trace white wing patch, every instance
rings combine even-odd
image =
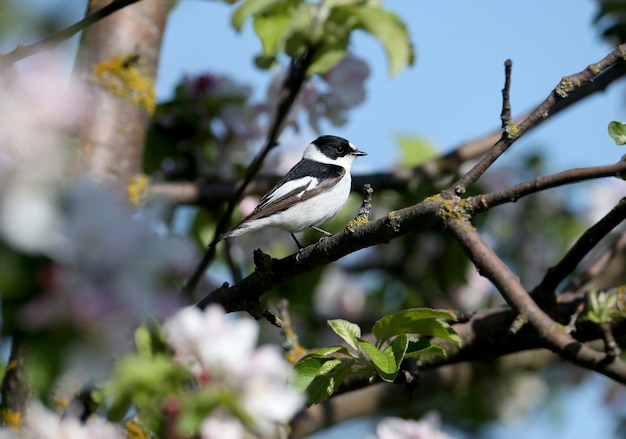
[[[306,191],[310,191],[319,185],[319,179],[308,176],[286,182],[268,194],[260,202],[258,207],[259,209],[269,205],[276,200],[282,197],[296,189],[306,186],[304,190],[303,190],[295,195],[300,198],[304,195]]]

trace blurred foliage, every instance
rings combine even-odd
[[[617,45],[625,41],[626,35],[626,1],[622,0],[596,0],[600,6],[593,21],[600,31],[603,37],[611,41]]]
[[[254,60],[259,68],[268,68],[274,66],[279,55],[283,53],[295,59],[302,57],[309,50],[314,49],[312,62],[307,72],[309,75],[326,73],[343,58],[349,45],[351,34],[354,30],[361,29],[377,37],[385,49],[389,62],[391,75],[399,72],[405,65],[414,63],[413,47],[409,39],[406,27],[398,16],[384,8],[378,0],[324,0],[317,2],[298,0],[244,0],[231,16],[234,29],[240,30],[247,19],[252,17],[253,27],[262,44],[263,53]]]

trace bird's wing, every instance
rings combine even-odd
[[[334,165],[324,164],[308,160],[303,160],[293,167],[289,172],[273,189],[262,198],[259,204],[250,215],[243,220],[239,225],[252,220],[264,217],[289,208],[298,202],[304,201],[313,197],[322,192],[330,189],[341,180],[347,171],[342,167]]]

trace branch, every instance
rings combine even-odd
[[[619,76],[623,75],[624,61],[626,54],[626,45],[621,45],[597,63],[589,65],[585,70],[569,76],[563,77],[561,81],[541,104],[532,111],[519,123],[511,126],[508,130],[504,130],[501,138],[480,161],[445,192],[444,197],[449,197],[455,194],[462,194],[474,183],[478,180],[487,169],[518,139],[531,129],[537,126],[561,109],[580,99],[582,95],[587,95],[582,91],[588,87],[595,87],[594,82],[599,80],[604,75],[617,73],[615,69],[623,70]]]
[[[466,201],[466,206],[473,213],[481,212],[489,209],[495,206],[517,201],[519,198],[548,189],[574,183],[593,179],[609,177],[616,177],[620,178],[626,171],[626,161],[621,161],[611,165],[598,166],[574,169],[561,172],[546,176],[540,177],[517,184],[501,191],[470,197]]]
[[[279,260],[271,258],[259,250],[255,250],[255,271],[240,282],[232,286],[226,286],[212,292],[197,304],[202,309],[212,303],[220,303],[228,312],[246,310],[249,304],[254,303],[266,292],[288,281],[339,259],[358,250],[375,245],[385,243],[400,236],[430,227],[441,223],[439,213],[443,202],[432,200],[399,210],[390,212],[386,217],[355,227],[350,231],[346,230],[332,236],[322,238],[315,244],[310,245],[296,253]]]
[[[502,131],[498,130],[484,136],[458,145],[445,154],[415,167],[407,169],[353,176],[353,189],[358,189],[369,182],[377,190],[403,190],[413,188],[439,177],[456,172],[460,165],[485,153],[501,139]],[[240,183],[238,181],[214,182],[200,181],[196,182],[177,182],[155,183],[149,187],[149,197],[162,197],[173,203],[189,204],[214,205],[229,199]],[[605,90],[610,84],[626,75],[626,63],[620,62],[606,69],[591,82],[572,92],[567,98],[556,101],[548,116],[552,116],[597,92]],[[276,176],[262,176],[255,179],[246,189],[243,195],[261,195],[270,190],[280,177]],[[532,113],[528,113],[512,121],[510,127],[518,127]],[[526,133],[539,125],[528,126]]]
[[[619,201],[617,205],[595,224],[586,231],[582,235],[559,262],[554,266],[549,268],[540,284],[533,291],[533,296],[537,296],[538,299],[547,299],[552,297],[558,285],[564,280],[566,276],[573,272],[581,261],[597,244],[603,238],[626,218],[626,196]]]
[[[199,264],[192,275],[183,287],[181,291],[187,298],[191,298],[194,290],[215,256],[217,244],[222,234],[226,232],[232,215],[248,187],[259,172],[266,157],[277,144],[277,140],[287,118],[289,111],[295,100],[305,80],[307,71],[313,59],[314,49],[310,48],[301,59],[292,60],[291,67],[281,89],[281,97],[274,120],[270,128],[265,146],[257,155],[249,167],[243,181],[230,199],[225,212],[218,223],[212,240]]]
[[[368,414],[382,406],[387,407],[394,407],[398,404],[406,404],[406,398],[413,398],[445,391],[450,386],[459,385],[459,379],[475,380],[476,367],[478,363],[489,371],[480,375],[492,379],[494,371],[490,365],[503,357],[543,348],[542,338],[527,324],[515,335],[508,330],[517,313],[507,306],[497,306],[476,313],[463,323],[456,323],[451,326],[461,338],[461,348],[450,342],[438,340],[444,347],[447,353],[446,357],[432,356],[419,359],[420,384],[412,395],[408,393],[405,386],[380,382],[372,384],[368,379],[352,378],[346,386],[341,386],[331,399],[319,405],[314,405],[299,415],[294,421],[294,437],[300,437],[347,419]],[[563,295],[549,310],[556,320],[562,323],[568,322],[570,318],[586,300],[585,293]],[[600,327],[589,322],[579,323],[575,330],[580,340],[589,341],[600,339],[603,335]],[[626,324],[622,322],[614,325],[611,329],[615,335],[622,336],[626,334]],[[365,394],[371,395],[365,405],[359,404]],[[615,289],[622,301],[625,294],[623,290]],[[543,356],[542,361],[551,361],[550,357]],[[538,356],[538,352],[532,352],[533,359]],[[519,362],[511,361],[506,363],[519,365]],[[346,401],[353,401],[344,408]]]
[[[2,381],[1,392],[2,400],[1,405],[3,416],[6,421],[7,416],[20,416],[23,418],[26,414],[26,406],[30,395],[25,378],[25,347],[21,337],[15,335],[12,339],[11,351],[6,367],[4,376]]]
[[[18,61],[44,51],[50,48],[50,46],[56,45],[66,40],[97,22],[117,11],[141,0],[112,0],[111,3],[90,14],[76,23],[66,28],[35,43],[28,45],[20,45],[10,52],[4,55],[0,55],[0,73],[4,70],[10,67]]]
[[[482,275],[491,280],[498,289],[506,301],[516,313],[523,315],[537,333],[542,346],[551,350],[567,360],[582,367],[597,371],[621,383],[626,384],[626,365],[621,360],[612,358],[585,345],[568,334],[565,326],[556,322],[543,310],[535,303],[530,295],[522,286],[518,278],[497,256],[482,238],[467,219],[457,218],[449,218],[446,222],[447,228],[463,249]]]
[[[626,248],[626,233],[621,233],[617,239],[607,248],[597,256],[594,262],[587,268],[576,275],[576,276],[569,280],[568,284],[561,290],[564,292],[577,292],[581,287],[589,282],[593,279],[603,274],[617,255],[622,254]]]
[[[509,58],[505,62],[505,83],[504,87],[502,91],[503,100],[503,104],[501,114],[501,126],[502,130],[506,130],[512,123],[511,109],[510,98],[510,86],[511,82],[512,62]]]

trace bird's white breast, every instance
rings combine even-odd
[[[351,176],[347,172],[342,179],[333,187],[327,191],[319,194],[312,198],[300,202],[286,210],[275,214],[263,219],[266,226],[271,226],[280,227],[292,233],[304,230],[312,225],[317,226],[322,224],[338,213],[345,203],[350,193],[351,185]]]

